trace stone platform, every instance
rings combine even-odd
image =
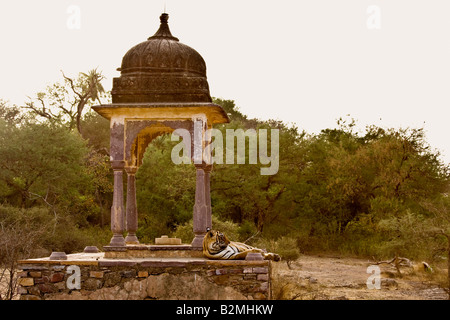
[[[65,260],[51,260],[50,257],[37,259],[31,259],[19,261],[20,274],[18,292],[23,300],[170,300],[174,299],[183,300],[250,300],[255,299],[264,300],[271,299],[271,262],[266,260],[253,261],[239,260],[211,260],[201,257],[187,256],[193,251],[185,248],[186,257],[139,257],[117,258],[126,251],[110,251],[95,253],[85,253],[69,254]],[[153,254],[158,251],[162,254],[173,254],[177,250],[158,250],[143,246],[138,246],[128,250],[128,254]]]
[[[187,244],[175,245],[153,245],[139,244],[137,245],[126,245],[126,247],[122,247],[106,246],[103,248],[105,252],[105,258],[118,258],[122,259],[145,258],[171,258],[175,257],[182,258],[203,258],[203,253],[201,249],[196,249],[191,246]]]

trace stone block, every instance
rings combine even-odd
[[[121,271],[120,274],[123,278],[131,278],[136,277],[137,273],[136,274],[136,270],[124,270],[126,271]]]
[[[44,276],[40,278],[34,278],[34,283],[37,284],[49,282],[49,278],[46,276]]]
[[[39,296],[41,295],[41,293],[38,287],[39,286],[31,286],[33,287],[28,287],[28,293],[32,295]]]
[[[22,294],[27,294],[28,292],[28,291],[25,287],[21,286],[18,286],[17,289],[17,294],[24,295]]]
[[[213,278],[212,278],[215,283],[221,285],[223,285],[229,282],[229,276],[227,275],[221,275],[217,276]]]
[[[115,260],[110,260],[108,261],[99,261],[99,266],[102,267],[131,267],[136,265],[137,263],[138,262],[132,261],[123,260],[119,260],[113,261]]]
[[[104,281],[104,286],[107,287],[113,287],[121,282],[121,277],[119,273],[117,272],[110,272],[112,273],[105,274],[104,277],[105,283]]]
[[[257,287],[256,291],[261,292],[267,292],[269,288],[269,284],[268,282],[265,282],[261,283],[259,287]]]
[[[263,273],[267,274],[268,272],[268,267],[254,267],[253,269],[253,273],[261,274],[265,274]]]
[[[224,275],[228,273],[228,270],[226,269],[217,269],[215,273],[217,275]]]
[[[86,246],[83,252],[86,253],[98,253],[99,251],[99,249],[95,246]]]
[[[97,278],[100,279],[104,277],[104,272],[102,271],[90,271],[89,276],[89,277],[93,278]]]
[[[155,245],[180,245],[182,244],[181,239],[177,238],[169,238],[168,236],[164,235],[160,237],[162,238],[156,238],[155,241]]]
[[[32,278],[20,278],[19,281],[19,285],[23,286],[24,287],[29,287],[34,285],[34,279]]]
[[[243,269],[228,269],[228,273],[233,274],[243,274]]]
[[[264,260],[264,258],[261,253],[251,252],[249,253],[248,253],[245,259],[245,260],[250,261],[259,261]]]
[[[29,276],[34,278],[38,278],[42,277],[42,272],[40,271],[30,271],[29,274]]]
[[[138,273],[138,277],[140,278],[144,278],[148,277],[149,273],[148,275],[148,271],[139,271]]]
[[[18,269],[27,270],[48,270],[48,266],[43,264],[19,264],[18,267]]]
[[[62,265],[53,265],[51,269],[55,271],[60,271],[64,270],[66,266]]]
[[[249,267],[245,268],[244,267],[243,272],[244,274],[251,273],[253,273],[253,268]]]
[[[268,274],[258,274],[257,276],[257,280],[262,281],[268,281],[269,279],[269,278]]]
[[[44,283],[45,284],[39,284],[38,287],[41,293],[53,293],[59,291],[53,285]]]
[[[49,258],[51,260],[67,260],[67,254],[66,256],[65,252],[52,252]]]
[[[62,273],[55,273],[51,274],[50,278],[50,282],[54,283],[56,282],[60,282],[64,280],[64,274]]]
[[[63,282],[58,282],[54,284],[55,288],[59,291],[62,291],[66,289],[66,282],[62,281]]]
[[[82,285],[83,289],[92,291],[95,290],[100,289],[102,286],[102,281],[98,279],[94,278],[90,278],[85,281],[84,281]]]
[[[17,275],[18,277],[23,278],[27,277],[28,276],[28,272],[26,271],[21,271],[23,272],[18,272]]]

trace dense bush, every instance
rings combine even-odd
[[[280,252],[296,247],[302,253],[329,251],[359,255],[383,257],[399,254],[413,258],[440,259],[445,253],[450,228],[449,211],[449,167],[427,143],[423,129],[388,129],[371,126],[360,132],[355,131],[356,121],[339,119],[337,128],[323,130],[317,134],[309,134],[279,121],[249,119],[239,111],[232,100],[214,99],[230,115],[231,123],[215,126],[225,135],[226,129],[279,129],[279,169],[276,175],[260,175],[263,164],[250,164],[246,152],[246,164],[215,164],[211,176],[211,197],[214,229],[219,229],[235,241],[276,243]],[[0,201],[17,223],[26,223],[25,215],[46,230],[35,244],[47,250],[78,251],[88,244],[107,244],[110,236],[109,225],[112,190],[112,179],[108,153],[109,126],[106,120],[93,113],[87,113],[81,125],[81,134],[61,116],[47,120],[20,113],[18,108],[9,108],[0,100]],[[195,197],[195,169],[193,165],[175,165],[171,160],[171,151],[175,144],[168,135],[155,138],[147,148],[142,165],[136,175],[139,222],[138,236],[141,242],[150,243],[162,235],[174,235],[189,243],[192,239],[192,215]],[[297,253],[284,253],[286,257]]]

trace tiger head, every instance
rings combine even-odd
[[[216,231],[208,229],[203,241],[203,249],[213,254],[216,253],[223,251],[229,244],[230,242],[231,241],[227,238],[228,237],[219,231]]]

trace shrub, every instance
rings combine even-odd
[[[220,231],[226,235],[231,241],[238,241],[241,239],[239,233],[239,225],[230,221],[224,221],[220,219],[213,215],[212,218],[212,229],[215,230]],[[183,243],[191,243],[194,237],[193,228],[193,220],[191,219],[190,221],[182,225],[177,225],[175,232],[173,232],[172,237],[176,237],[181,239]]]

